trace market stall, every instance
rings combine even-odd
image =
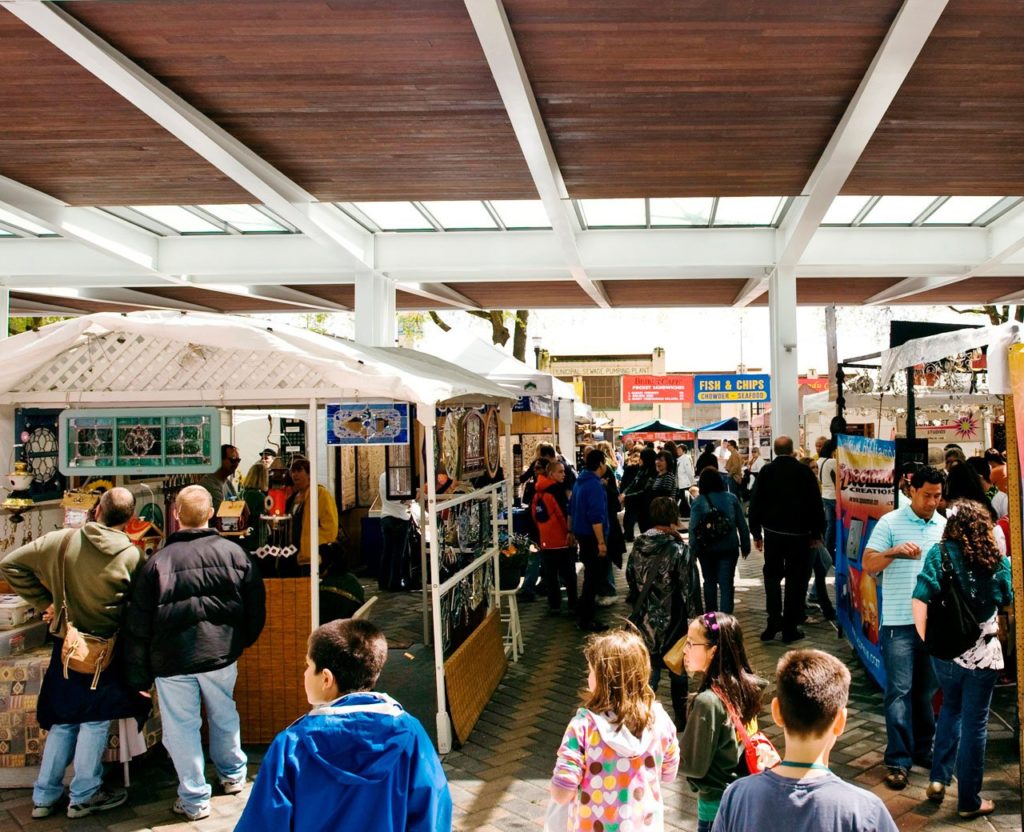
[[[517,444],[521,444],[524,461],[532,458],[535,444],[547,440],[567,453],[575,444],[574,421],[593,418],[591,408],[578,400],[573,385],[526,364],[495,345],[488,343],[466,331],[453,330],[445,333],[437,331],[419,343],[419,350],[431,355],[436,355],[482,376],[505,389],[516,398],[513,408],[511,431]]]
[[[640,424],[625,428],[620,431],[620,437],[624,438],[628,437],[643,442],[651,441],[658,442],[672,441],[678,443],[682,442],[689,443],[694,441],[698,437],[695,429],[658,419],[654,419]]]
[[[740,432],[739,419],[733,417],[714,422],[697,428],[697,442],[721,442],[727,440],[739,441]]]
[[[366,347],[344,340],[244,318],[200,314],[137,313],[90,315],[17,336],[5,342],[5,364],[0,369],[0,460],[14,457],[13,438],[42,479],[83,475],[105,439],[96,433],[84,434],[84,421],[75,429],[73,442],[55,421],[71,407],[84,419],[96,408],[119,410],[108,427],[116,432],[129,423],[135,430],[130,448],[119,439],[108,470],[127,484],[137,475],[174,472],[172,485],[186,484],[194,473],[216,469],[220,443],[228,438],[221,430],[220,411],[232,408],[270,407],[305,408],[306,448],[319,448],[323,441],[318,413],[326,404],[403,404],[409,441],[404,468],[425,480],[428,506],[427,533],[432,534],[436,501],[433,462],[436,406],[505,405],[493,418],[509,422],[510,396],[502,389],[459,367],[406,350]],[[310,553],[311,580],[286,578],[268,580],[268,625],[261,639],[240,664],[238,701],[249,741],[265,741],[307,709],[301,680],[307,632],[319,622],[318,551],[314,545]],[[3,552],[26,538],[62,525],[56,504],[44,499],[26,511],[20,530],[5,520]],[[438,696],[438,740],[443,751],[450,747],[444,654],[435,651],[435,673]],[[54,417],[44,449],[30,447],[40,428],[15,430],[15,424],[44,410]],[[435,644],[441,644],[438,548],[433,549],[430,573]],[[171,405],[197,405],[204,412],[181,417],[206,421],[168,423],[165,413]],[[312,539],[316,540],[317,488],[310,488],[307,510]],[[309,453],[310,481],[321,481],[317,453]]]
[[[908,378],[903,392],[845,394],[843,414],[853,426],[862,425],[876,430],[860,430],[861,435],[843,434],[838,437],[840,482],[837,506],[836,606],[842,630],[878,684],[884,684],[884,670],[879,648],[879,629],[884,593],[881,583],[860,568],[863,551],[878,518],[895,506],[894,475],[899,444],[908,438],[922,440],[941,456],[941,441],[948,438],[976,453],[989,445],[991,426],[1005,413],[1010,495],[1011,563],[1017,563],[1021,549],[1020,470],[1013,427],[1014,402],[1010,360],[1019,349],[1020,325],[1010,324],[998,327],[973,328],[913,340],[869,358],[880,358],[876,388],[888,392],[894,379]],[[810,415],[836,406],[821,393],[806,399]],[[931,389],[913,384],[914,380],[929,379],[934,374],[942,374],[942,390]],[[1015,592],[1022,591],[1020,569],[1013,569]],[[987,369],[979,366],[975,357],[981,351],[987,352]],[[1021,597],[1016,600],[1019,639]],[[871,421],[857,422],[858,412]],[[959,427],[960,435],[947,433]]]

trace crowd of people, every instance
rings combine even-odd
[[[561,614],[562,585],[579,627],[591,633],[583,647],[588,672],[580,703],[555,754],[546,824],[549,830],[656,829],[664,827],[663,785],[682,774],[697,797],[698,830],[746,830],[772,824],[794,829],[895,830],[891,816],[878,796],[843,781],[829,769],[829,756],[846,725],[850,672],[837,658],[817,650],[792,649],[778,661],[769,708],[786,741],[780,756],[757,726],[770,683],[751,666],[734,608],[734,579],[739,558],[763,551],[767,625],[760,639],[802,640],[811,575],[826,619],[834,615],[823,576],[831,565],[837,473],[834,444],[824,438],[811,465],[802,464],[789,437],[779,436],[768,464],[755,457],[744,464],[733,444],[705,450],[694,464],[683,447],[586,447],[579,473],[551,446],[542,446],[523,479],[550,614]],[[52,659],[38,700],[39,723],[49,732],[33,797],[32,818],[48,818],[64,798],[63,771],[74,760],[66,815],[77,819],[124,804],[126,791],[103,784],[101,759],[112,718],[145,718],[155,688],[163,716],[163,741],[179,778],[174,812],[193,822],[208,817],[213,789],[207,781],[201,731],[205,711],[210,755],[223,793],[240,794],[246,786],[247,766],[234,699],[237,659],[260,636],[265,620],[263,577],[243,547],[210,528],[217,497],[227,499],[238,450],[225,445],[221,469],[208,482],[183,488],[174,502],[177,527],[163,548],[145,561],[123,530],[135,514],[134,496],[123,487],[106,491],[85,527],[46,534],[3,557],[0,572],[16,593],[46,612],[54,639]],[[863,568],[886,579],[880,641],[887,675],[885,699],[887,787],[902,790],[914,765],[929,771],[928,799],[941,804],[954,775],[958,782],[957,815],[969,819],[994,812],[994,802],[981,796],[989,707],[1004,660],[995,617],[1012,598],[998,483],[1006,477],[992,458],[968,458],[956,447],[946,449],[945,470],[922,465],[903,470],[901,505],[878,520],[865,546]],[[304,682],[311,712],[280,733],[265,755],[237,829],[451,829],[453,805],[441,763],[423,727],[392,698],[374,690],[387,656],[386,636],[371,622],[341,617],[320,627],[309,637]],[[930,613],[954,579],[977,626],[955,655],[938,651],[929,639]],[[599,597],[615,589],[615,568],[624,569],[630,610],[626,624],[612,629],[599,620]],[[297,459],[288,468],[291,510],[301,517],[310,484],[308,462]],[[263,460],[252,467],[241,492],[264,487]],[[655,699],[662,677],[668,676],[672,716]],[[296,568],[308,567],[309,542],[296,535]],[[938,687],[944,693],[937,721],[931,703]]]

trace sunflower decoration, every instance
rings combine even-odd
[[[959,416],[956,423],[956,434],[959,439],[975,439],[977,435],[979,424],[977,419],[973,413],[969,412]]]

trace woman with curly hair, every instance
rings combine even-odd
[[[995,682],[1004,665],[1001,645],[997,637],[996,617],[999,608],[1012,600],[1009,560],[1000,553],[995,540],[989,507],[977,501],[957,500],[947,506],[947,521],[941,542],[933,546],[926,555],[913,596],[914,623],[921,638],[925,638],[930,601],[939,593],[944,559],[948,558],[960,587],[981,628],[981,634],[973,646],[950,662],[932,657],[933,666],[943,692],[943,701],[936,728],[928,797],[937,804],[943,800],[955,766],[958,783],[958,811],[961,818],[972,818],[993,813],[994,801],[981,798],[990,705]]]

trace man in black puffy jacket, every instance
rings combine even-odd
[[[247,759],[241,749],[239,719],[233,698],[239,655],[257,640],[266,619],[263,581],[242,548],[206,526],[213,513],[209,492],[201,486],[187,486],[177,495],[176,510],[180,527],[160,550],[136,572],[126,622],[126,673],[130,685],[147,691],[155,680],[162,715],[163,741],[179,777],[178,799],[172,808],[191,821],[209,816],[212,790],[206,780],[201,738],[201,700],[207,710],[210,753],[226,794],[238,794],[245,786]]]

